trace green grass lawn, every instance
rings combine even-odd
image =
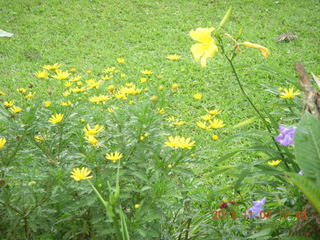
[[[205,151],[198,156],[202,161],[203,168],[198,169],[199,176],[206,176],[201,180],[205,184],[225,187],[225,183],[231,181],[228,176],[218,179],[210,175],[203,175],[203,169],[207,173],[214,169],[213,162],[220,156],[228,152],[232,148],[222,140],[239,130],[231,128],[236,124],[256,115],[243,97],[226,61],[219,53],[207,62],[207,67],[203,68],[193,60],[190,48],[194,42],[189,36],[189,31],[201,27],[216,27],[230,6],[235,7],[232,16],[225,28],[226,32],[236,36],[242,28],[242,34],[238,42],[250,41],[266,47],[271,51],[271,55],[266,61],[256,49],[242,48],[242,53],[234,61],[245,88],[259,109],[272,111],[275,96],[266,91],[265,85],[276,87],[298,87],[297,78],[293,63],[302,62],[308,71],[320,75],[319,55],[320,17],[320,5],[318,0],[305,0],[301,1],[289,0],[235,0],[229,1],[211,0],[134,0],[128,1],[76,0],[72,1],[60,0],[43,1],[39,0],[0,0],[1,29],[14,34],[13,38],[0,38],[0,90],[6,92],[8,97],[14,99],[17,94],[16,88],[32,88],[36,93],[36,99],[47,100],[51,92],[60,92],[63,86],[52,85],[49,81],[38,79],[33,75],[46,64],[61,63],[64,70],[76,68],[79,73],[84,75],[86,71],[91,70],[93,78],[99,75],[103,69],[114,66],[127,76],[110,80],[110,84],[130,82],[139,83],[139,78],[143,77],[140,71],[146,69],[153,71],[150,81],[145,85],[151,89],[151,93],[161,85],[169,89],[174,82],[180,86],[177,93],[167,98],[164,104],[159,106],[165,108],[166,114],[187,122],[176,130],[180,135],[194,138],[197,146]],[[221,140],[213,141],[210,133],[197,128],[196,123],[202,115],[206,114],[205,109],[222,109],[221,117],[227,126],[218,132]],[[275,40],[278,35],[289,32],[296,34],[299,38],[289,43],[280,43]],[[239,155],[233,161],[252,161],[252,155]],[[178,61],[170,61],[165,57],[170,54],[182,55],[182,59]],[[263,129],[261,122],[257,121],[244,128],[253,129]],[[204,97],[199,101],[195,101],[193,97],[194,93],[201,93]],[[125,57],[125,63],[120,65],[115,59]],[[109,84],[104,83],[103,90]],[[91,108],[83,111],[91,112]]]

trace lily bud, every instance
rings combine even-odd
[[[223,18],[219,25],[219,28],[223,27],[226,23],[230,17],[232,13],[233,9],[234,8],[230,7]]]

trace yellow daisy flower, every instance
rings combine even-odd
[[[52,105],[51,101],[44,101],[43,103],[44,107],[48,108],[49,107]]]
[[[274,160],[272,161],[268,161],[268,165],[272,166],[276,166],[279,165],[282,160]]]
[[[29,92],[25,97],[26,99],[30,99],[34,98],[35,94],[35,92]]]
[[[224,127],[225,125],[223,121],[219,119],[214,119],[212,122],[210,119],[209,124],[210,122],[210,128],[218,129]]]
[[[77,82],[78,81],[83,77],[79,75],[77,76],[76,76],[70,79],[69,81],[72,82]]]
[[[300,91],[298,90],[295,91],[295,93],[293,88],[286,89],[288,88],[283,88],[283,89],[280,95],[280,98],[289,99],[291,99],[300,94]]]
[[[108,73],[112,73],[117,69],[114,67],[110,67],[105,69],[104,68],[103,72]]]
[[[6,143],[7,142],[5,138],[0,138],[0,149],[2,149]]]
[[[56,70],[56,75],[55,75],[52,77],[58,80],[63,80],[68,78],[70,74],[70,73],[66,71],[67,72],[64,72],[60,70]]]
[[[149,70],[142,70],[141,73],[145,75],[151,75],[153,72]]]
[[[43,68],[47,70],[50,70],[54,71],[58,70],[61,65],[61,64],[56,63],[52,65],[44,65]]]
[[[125,59],[123,58],[117,58],[117,62],[121,64],[125,63]]]
[[[14,113],[18,113],[22,111],[22,108],[16,106],[12,106],[10,109],[10,112]]]
[[[13,101],[6,101],[3,103],[5,107],[9,107],[8,108],[13,106],[15,103],[15,101],[11,100]]]
[[[70,81],[68,81],[64,83],[64,86],[68,88],[72,86],[72,82]]]
[[[36,142],[40,142],[44,141],[44,137],[43,137],[39,135],[38,136],[34,136],[34,138]]]
[[[175,92],[178,90],[179,86],[179,85],[175,83],[171,85],[171,89],[174,93]]]
[[[212,116],[213,115],[207,114],[201,117],[204,121],[208,121],[211,120]]]
[[[59,104],[62,106],[71,106],[72,104],[72,102],[70,101],[65,102],[61,101]]]
[[[87,168],[83,167],[80,169],[81,168],[76,168],[72,170],[71,174],[71,178],[72,178],[76,181],[84,180],[92,178],[91,171]]]
[[[54,114],[56,115],[52,115],[49,119],[48,121],[53,124],[57,124],[59,123],[63,120],[64,114]]]
[[[86,136],[91,136],[89,135],[95,136],[104,129],[104,127],[98,124],[96,125],[95,125],[92,129],[88,123],[86,126],[86,128],[84,128],[84,131]]]
[[[62,95],[66,97],[71,95],[72,88],[71,90],[70,88],[71,91],[68,90],[64,92],[63,93]]]
[[[110,79],[114,76],[109,76],[107,75],[101,78],[105,81],[111,80]]]
[[[158,108],[157,110],[159,114],[164,114],[165,112],[164,108]]]
[[[27,90],[24,88],[20,88],[16,89],[16,90],[21,93],[25,93]]]
[[[114,91],[116,88],[114,85],[111,85],[107,87],[107,90],[110,92]]]
[[[99,142],[94,135],[89,135],[84,138],[92,145],[96,147],[100,146],[99,145]]]
[[[143,83],[147,82],[148,79],[144,77],[139,79],[141,83]]]
[[[85,88],[83,87],[76,87],[71,89],[70,90],[74,93],[81,93],[85,91]]]
[[[46,71],[38,71],[40,72],[36,72],[35,75],[37,77],[41,79],[47,79],[49,77],[49,73]]]
[[[201,93],[197,93],[193,95],[193,98],[197,100],[201,100],[202,96],[202,94]]]
[[[97,81],[93,79],[90,79],[86,81],[87,85],[88,85],[88,89],[97,88],[99,88],[102,83],[101,81]]]
[[[174,116],[170,116],[166,118],[166,121],[171,122],[175,121],[175,117]]]
[[[202,129],[209,131],[210,130],[210,126],[209,126],[204,122],[199,121],[199,122],[196,123],[197,126]]]
[[[212,110],[210,110],[206,109],[206,110],[210,115],[214,116],[220,113],[221,111],[216,109]]]
[[[122,158],[123,156],[123,154],[118,152],[116,152],[112,153],[106,154],[105,158],[106,156],[106,160],[107,159],[112,161],[115,162]]]

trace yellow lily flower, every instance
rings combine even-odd
[[[214,56],[217,51],[218,53],[218,48],[215,41],[211,36],[211,32],[215,29],[213,28],[197,28],[196,30],[192,30],[189,34],[192,39],[199,42],[191,46],[191,51],[194,57],[195,61],[200,61],[201,66],[204,67],[206,66],[206,62],[207,58],[210,58]]]

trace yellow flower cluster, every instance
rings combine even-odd
[[[174,137],[173,136],[169,136],[168,139],[164,144],[169,147],[175,148],[190,149],[195,145],[195,141],[192,141],[191,138],[186,138],[178,136]]]
[[[199,121],[195,124],[200,128],[204,130],[209,131],[210,131],[213,129],[219,129],[224,127],[225,125],[222,119],[213,118],[222,111],[219,110],[217,109],[210,110],[206,109],[207,114],[200,117],[204,121]],[[215,134],[214,133],[211,137],[211,139],[215,141],[219,140],[219,136]]]
[[[108,97],[110,96],[104,95],[101,95],[97,96],[93,96],[89,98],[89,101],[96,104],[104,103],[112,98]]]

